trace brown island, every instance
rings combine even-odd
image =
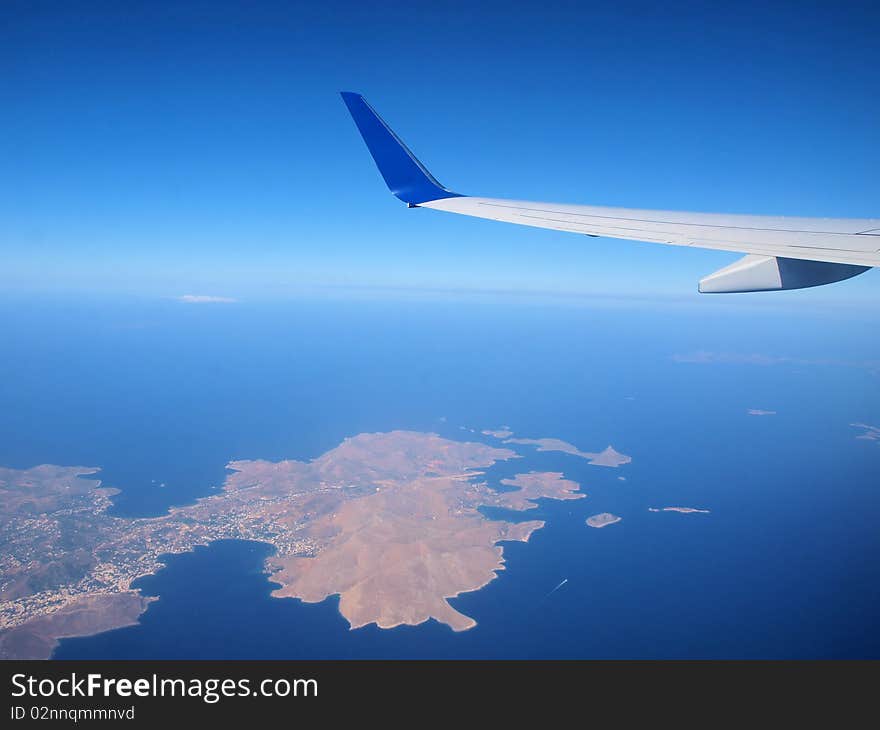
[[[491,436],[491,437],[499,439],[504,439],[508,438],[513,435],[513,431],[506,426],[502,426],[497,429],[486,429],[482,431],[483,435]]]
[[[870,425],[863,423],[852,423],[851,426],[862,430],[862,433],[855,437],[858,439],[872,441],[880,443],[880,427]]]
[[[187,551],[217,539],[251,539],[271,543],[276,550],[266,563],[271,580],[281,585],[272,595],[317,602],[339,594],[341,611],[353,629],[373,622],[382,628],[418,624],[433,618],[457,631],[474,627],[474,620],[451,607],[448,599],[488,584],[504,569],[503,542],[524,541],[545,524],[537,520],[518,522],[486,518],[479,508],[489,505],[518,511],[531,509],[539,498],[582,499],[578,485],[556,472],[528,472],[502,481],[511,491],[492,490],[481,477],[486,467],[517,456],[513,450],[445,439],[433,434],[397,431],[353,436],[313,461],[233,461],[221,492],[151,519],[122,519],[106,514],[114,491],[91,477],[97,468],[42,466],[27,470],[0,469],[0,658],[48,658],[60,638],[93,634],[136,622],[150,601],[131,585],[136,579],[161,569],[160,555]]]
[[[600,452],[596,453],[582,451],[569,442],[554,438],[541,438],[537,439],[521,438],[508,438],[503,443],[510,444],[531,445],[536,446],[538,451],[542,452],[553,451],[564,453],[586,459],[592,465],[615,468],[631,462],[631,457],[617,451],[610,445]]]
[[[664,508],[649,507],[647,511],[656,512],[674,512],[686,514],[699,513],[706,514],[710,513],[710,510],[690,507],[669,506]]]
[[[586,519],[586,524],[591,527],[596,528],[602,528],[620,522],[622,518],[613,514],[605,512],[594,515]]]

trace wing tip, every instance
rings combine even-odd
[[[444,198],[460,196],[446,188],[437,181],[379,115],[361,93],[349,91],[339,91],[341,96],[390,191],[399,199],[414,208],[421,203]]]

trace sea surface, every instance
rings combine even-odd
[[[519,437],[564,439],[589,452],[611,445],[634,460],[618,469],[601,468],[569,455],[517,447],[526,458],[498,464],[486,473],[490,483],[528,469],[558,470],[582,485],[587,500],[545,501],[522,517],[547,520],[529,542],[505,544],[506,569],[486,587],[451,600],[479,625],[459,634],[433,621],[417,627],[349,629],[334,598],[317,605],[269,597],[273,586],[262,570],[270,545],[228,540],[165,559],[166,568],[136,584],[158,598],[135,626],[61,642],[57,658],[369,658],[404,657],[729,658],[880,657],[880,442],[859,439],[858,421],[880,426],[880,340],[872,313],[643,302],[341,296],[275,302],[191,305],[169,300],[0,302],[5,357],[0,358],[0,464],[21,469],[41,463],[100,466],[105,484],[121,489],[112,512],[121,516],[153,516],[217,490],[229,459],[312,459],[355,433],[406,429],[495,443],[479,431],[507,424]],[[600,530],[585,526],[586,517],[606,510],[624,518]],[[648,511],[665,505],[710,509],[708,515]],[[775,411],[775,415],[749,416],[748,409]]]

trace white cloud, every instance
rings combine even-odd
[[[178,301],[185,303],[234,303],[238,301],[237,299],[228,297],[204,295],[197,295],[187,294],[177,298]]]

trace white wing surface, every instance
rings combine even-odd
[[[880,264],[880,219],[848,219],[780,217],[700,213],[600,207],[467,196],[457,194],[440,185],[364,99],[358,94],[343,92],[344,99],[380,171],[393,194],[412,207],[420,207],[493,220],[587,235],[746,253],[746,257],[700,281],[700,291],[708,293],[758,291],[805,288],[848,279]]]

